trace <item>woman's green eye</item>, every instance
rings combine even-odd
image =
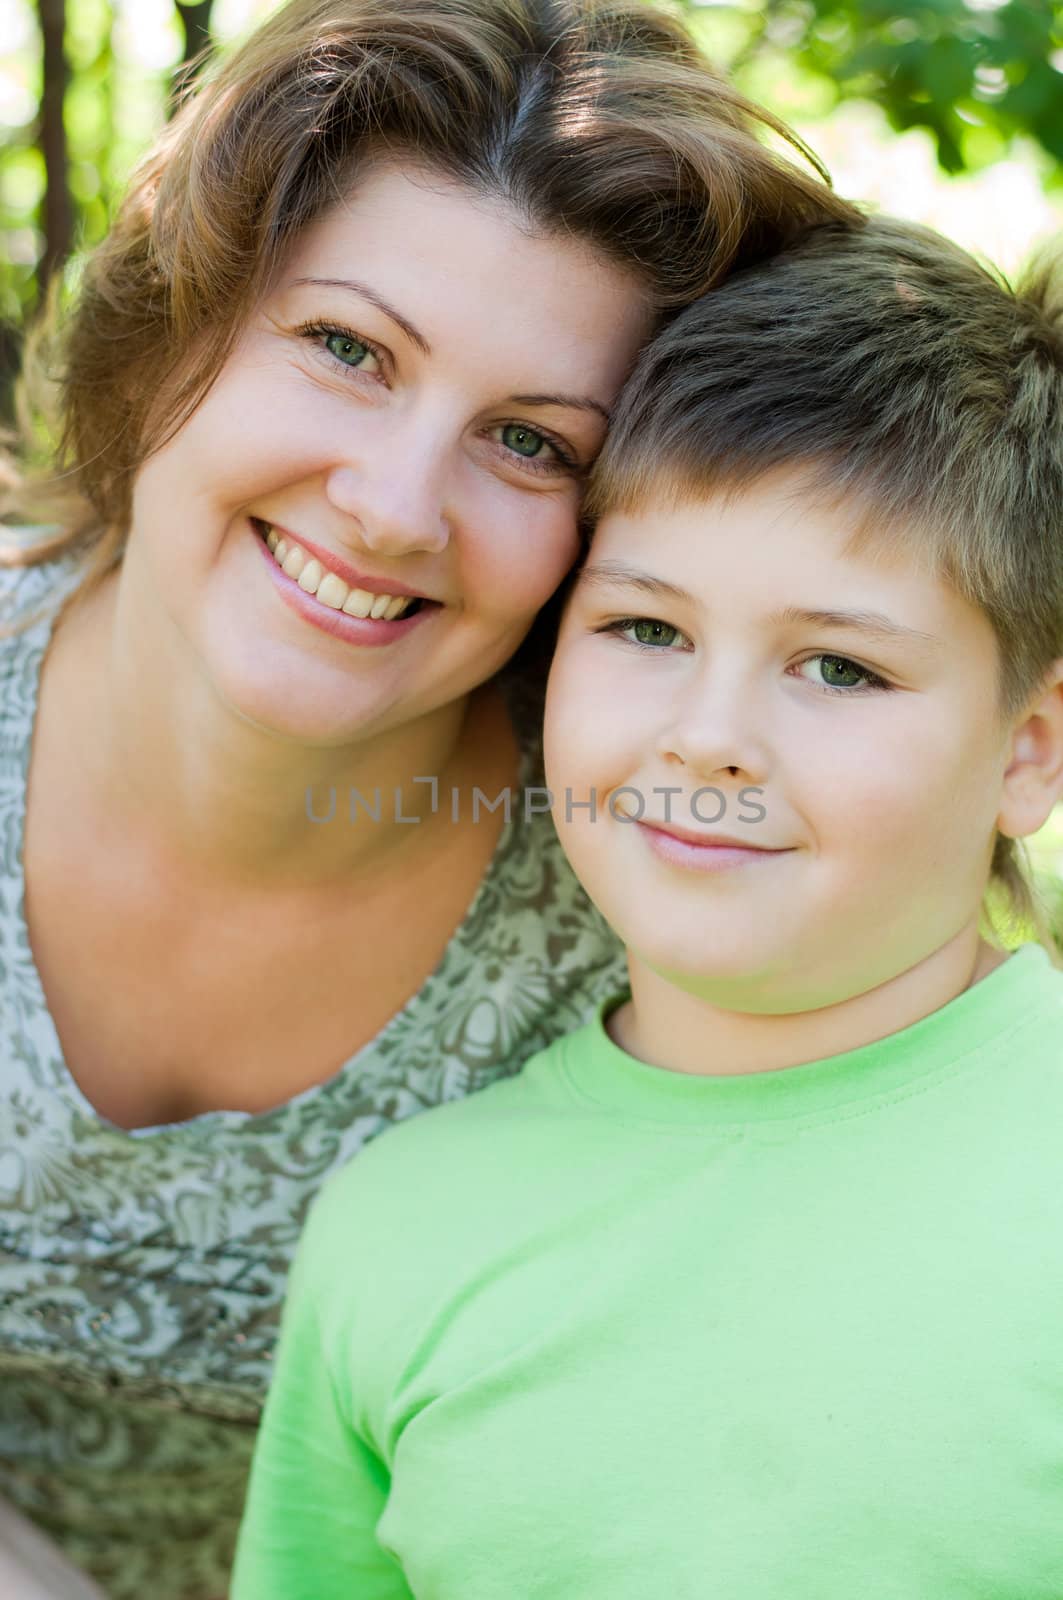
[[[531,458],[538,456],[544,447],[550,448],[549,443],[542,434],[522,425],[507,425],[501,429],[501,441],[505,447],[524,457]]]
[[[326,347],[333,356],[351,366],[357,366],[373,354],[366,345],[355,339],[339,333],[332,333],[325,341]]]
[[[683,637],[678,629],[671,625],[650,619],[636,619],[630,625],[635,640],[638,644],[666,647],[673,645]]]

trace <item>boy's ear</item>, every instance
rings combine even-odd
[[[1052,664],[1037,694],[1016,722],[1012,730],[1009,761],[1004,773],[1000,810],[997,823],[999,832],[1015,839],[1035,833],[1046,821],[1053,808],[1063,797],[1063,657]]]

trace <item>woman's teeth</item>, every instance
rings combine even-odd
[[[267,524],[260,524],[264,531],[265,542],[277,563],[286,575],[298,582],[300,588],[328,607],[361,619],[395,620],[420,603],[415,597],[375,594],[360,588],[351,588],[337,575],[326,570],[319,561],[310,557],[293,541],[280,536]]]

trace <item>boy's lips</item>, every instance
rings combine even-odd
[[[757,843],[748,838],[717,832],[710,833],[687,829],[673,823],[643,817],[634,820],[651,831],[664,834],[681,842],[701,848],[738,849],[770,854],[786,853],[791,847],[776,847]]]
[[[711,873],[726,872],[748,865],[765,863],[786,854],[792,853],[792,849],[753,845],[744,840],[736,841],[732,835],[698,833],[671,825],[643,819],[638,822],[639,832],[652,854],[671,868]]]

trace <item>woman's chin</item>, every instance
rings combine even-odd
[[[305,661],[286,663],[227,649],[208,663],[208,673],[216,700],[227,716],[281,742],[308,747],[339,747],[356,743],[370,733],[379,713],[373,707],[358,708],[350,679],[327,671],[307,671]]]

